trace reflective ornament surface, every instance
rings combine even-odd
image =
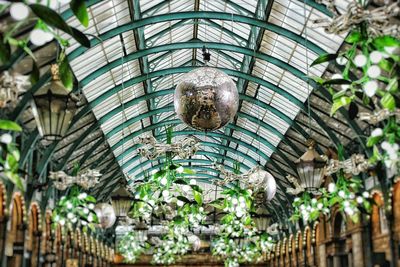
[[[186,124],[198,130],[205,131],[211,131],[216,130],[224,126],[232,120],[238,110],[239,98],[238,92],[235,84],[229,76],[223,72],[217,69],[208,67],[200,67],[184,75],[175,90],[174,101],[175,111],[180,119]]]
[[[265,193],[266,197],[268,201],[272,200],[275,195],[277,188],[276,182],[273,176],[268,172],[258,167],[255,171],[250,174],[249,173],[248,180],[249,184],[253,186],[256,189],[261,189],[266,192]]]
[[[95,206],[95,209],[94,209],[98,218],[100,226],[104,229],[106,229],[112,227],[116,221],[116,217],[115,212],[112,206],[113,205],[111,205],[107,203],[100,203]]]

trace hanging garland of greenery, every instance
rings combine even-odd
[[[337,54],[325,54],[316,59],[311,66],[334,60],[343,68],[342,73],[334,74],[330,79],[326,80],[319,78],[314,78],[317,82],[329,89],[332,94],[332,102],[331,115],[335,114],[340,107],[348,107],[349,117],[354,118],[358,115],[360,119],[368,122],[376,127],[371,133],[365,145],[374,149],[369,161],[373,164],[380,162],[391,171],[392,176],[398,175],[400,168],[399,146],[400,140],[400,98],[398,86],[400,75],[399,63],[400,59],[400,40],[391,36],[384,36],[372,37],[368,35],[365,24],[361,24],[349,34],[345,41],[350,48]],[[356,101],[370,108],[372,112],[358,112]]]
[[[83,231],[87,231],[88,228],[94,231],[97,224],[98,220],[97,216],[94,210],[96,201],[96,199],[92,196],[80,191],[79,187],[73,185],[70,189],[66,196],[61,197],[53,211],[52,215],[53,227],[55,227],[58,225],[72,229],[78,227],[82,227]]]
[[[7,120],[0,120],[0,131],[5,133],[0,134],[0,178],[5,181],[9,181],[13,183],[19,190],[24,191],[23,181],[22,180],[19,173],[19,168],[20,152],[17,145],[13,140],[13,136],[9,133],[16,132],[21,132],[22,128],[14,122]]]
[[[216,208],[222,210],[227,213],[220,221],[221,225],[216,237],[213,241],[212,251],[213,255],[223,259],[226,267],[235,267],[242,263],[256,262],[261,259],[262,253],[266,252],[272,247],[273,241],[265,232],[261,236],[257,233],[257,229],[251,215],[253,208],[252,190],[242,189],[239,184],[235,186],[222,192],[226,197],[215,201],[209,204]]]
[[[139,238],[137,232],[135,231],[131,231],[126,234],[119,240],[118,245],[118,250],[124,257],[124,261],[127,263],[135,263],[138,257],[149,247],[148,243],[143,244],[139,242]]]

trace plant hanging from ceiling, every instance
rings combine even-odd
[[[333,207],[338,207],[340,212],[342,212],[350,218],[354,222],[358,222],[361,212],[369,213],[371,210],[371,200],[368,192],[366,191],[362,192],[363,185],[361,179],[356,176],[346,177],[343,169],[339,169],[337,175],[337,181],[329,184],[327,189],[325,188],[320,188],[316,194],[305,192],[299,197],[295,197],[293,204],[294,211],[291,220],[296,221],[302,218],[305,223],[318,220],[321,215],[329,215]],[[339,160],[343,160],[343,147],[339,145],[338,152]]]
[[[400,42],[396,25],[390,22],[390,18],[399,13],[397,2],[374,9],[367,9],[368,1],[362,3],[354,2],[350,4],[358,8],[348,8],[348,12],[357,12],[353,14],[346,14],[336,17],[325,29],[330,32],[337,33],[351,31],[345,41],[348,45],[348,49],[336,54],[325,54],[316,59],[311,66],[334,60],[340,65],[341,73],[334,74],[329,80],[314,78],[317,82],[329,89],[332,94],[332,102],[331,115],[335,114],[341,107],[348,107],[349,117],[353,120],[357,115],[362,120],[375,126],[365,145],[374,149],[369,161],[373,164],[380,162],[390,170],[389,176],[399,175],[400,171],[400,154],[399,150],[400,136],[400,97],[398,85],[399,80]],[[359,112],[356,102],[362,103],[373,112]],[[339,23],[343,15],[348,15],[345,23]],[[370,15],[363,15],[365,11]],[[397,36],[390,35],[397,32]]]
[[[191,247],[188,237],[189,233],[189,224],[186,218],[180,216],[176,216],[168,225],[168,233],[163,236],[160,244],[156,247],[153,255],[152,262],[155,264],[169,265],[174,263],[183,255],[187,254]]]
[[[124,262],[129,263],[134,263],[137,259],[145,250],[149,248],[149,245],[146,241],[145,243],[141,242],[137,232],[136,231],[132,231],[127,233],[119,240],[117,247],[118,251],[124,258]]]
[[[92,196],[80,191],[79,187],[73,186],[65,196],[61,197],[53,211],[52,218],[54,228],[59,224],[63,227],[71,228],[80,227],[86,232],[88,228],[94,231],[97,224],[98,220],[95,210],[96,199]]]
[[[58,56],[57,60],[60,66],[60,76],[62,82],[67,89],[71,90],[73,85],[73,75],[71,70],[64,50],[70,45],[68,41],[60,36],[60,31],[66,33],[72,37],[84,47],[90,47],[90,41],[84,34],[75,28],[68,25],[60,15],[55,10],[61,5],[61,1],[45,1],[47,5],[34,3],[28,4],[21,2],[2,4],[0,6],[0,14],[9,11],[12,19],[11,23],[3,25],[0,29],[0,60],[4,65],[10,63],[12,59],[11,55],[12,47],[17,47],[21,49],[33,59],[33,64],[31,76],[31,82],[34,83],[38,80],[40,75],[39,70],[36,64],[36,58],[30,47],[30,43],[36,46],[43,46],[55,39],[62,49]],[[72,0],[69,5],[73,13],[83,26],[87,27],[89,23],[89,16],[84,1]],[[20,31],[28,25],[34,25],[33,29],[26,37],[18,38],[14,36]]]
[[[172,128],[167,128],[167,149],[163,152],[166,154],[164,167],[131,188],[135,195],[131,210],[129,214],[132,217],[141,221],[150,222],[151,218],[155,217],[161,220],[167,220],[168,232],[162,236],[160,244],[156,245],[155,251],[153,255],[153,263],[166,265],[174,263],[181,256],[187,253],[191,247],[188,237],[191,229],[200,226],[204,221],[206,217],[206,213],[203,207],[203,199],[202,190],[196,183],[194,179],[187,180],[184,175],[193,175],[195,172],[173,162],[173,155],[184,155],[181,153],[172,153],[169,148],[170,146],[179,150],[179,147],[172,145]]]
[[[222,194],[227,197],[219,199],[209,204],[217,208],[222,210],[227,213],[221,220],[221,225],[217,235],[213,241],[212,254],[225,260],[225,265],[230,267],[239,266],[240,263],[253,262],[257,261],[261,259],[262,253],[267,251],[271,248],[270,244],[274,241],[265,233],[259,236],[251,214],[253,207],[252,191],[240,188],[240,185],[236,185],[230,189],[226,189]]]
[[[0,177],[6,181],[12,182],[19,190],[24,191],[24,185],[19,173],[19,168],[20,152],[17,145],[13,140],[13,136],[9,132],[21,132],[22,128],[14,122],[6,120],[0,120]]]

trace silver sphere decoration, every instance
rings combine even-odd
[[[188,235],[188,240],[191,245],[192,243],[192,247],[193,251],[197,251],[200,250],[201,246],[201,239],[196,235],[190,235],[189,237]]]
[[[239,95],[235,84],[229,76],[223,72],[217,69],[209,67],[200,67],[184,75],[175,90],[174,99],[175,112],[180,119],[186,124],[198,130],[205,131],[211,131],[216,130],[224,126],[232,120],[237,113],[239,101]]]
[[[268,172],[264,170],[260,167],[258,166],[249,176],[248,178],[249,182],[256,190],[260,189],[266,192],[265,193],[265,194],[268,201],[272,200],[272,199],[275,195],[277,188],[276,182],[273,176]]]
[[[95,206],[94,210],[98,218],[101,228],[106,229],[112,227],[116,221],[116,215],[112,205],[111,205],[107,203],[100,203]]]

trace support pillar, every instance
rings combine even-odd
[[[357,231],[357,232],[352,233],[351,237],[352,239],[352,246],[353,262],[353,266],[356,267],[362,267],[366,266],[364,264],[363,246],[362,237],[362,233],[361,231]]]

